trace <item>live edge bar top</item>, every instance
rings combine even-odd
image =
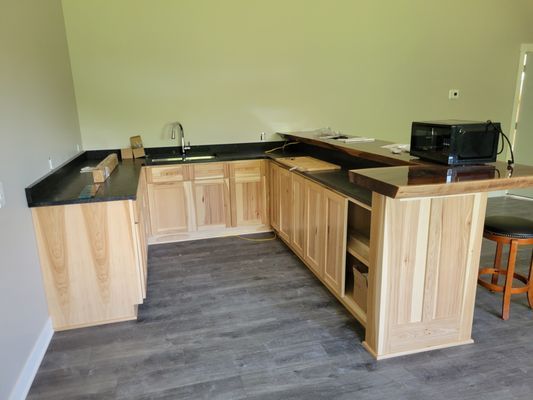
[[[425,162],[411,156],[407,153],[395,154],[381,146],[391,143],[378,140],[373,142],[351,143],[345,143],[329,139],[321,139],[312,134],[300,133],[283,134],[288,139],[295,140],[323,148],[337,149],[349,155],[381,163],[380,167],[350,169],[349,174],[350,181],[359,187],[394,198],[401,199],[452,195],[503,190],[514,188],[520,188],[533,187],[533,166],[516,164],[509,168],[505,162],[498,162],[481,165],[458,166],[454,167]]]

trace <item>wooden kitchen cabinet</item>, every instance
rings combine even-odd
[[[197,230],[211,230],[224,229],[231,225],[229,210],[229,183],[227,173],[227,168],[225,163],[207,163],[203,164],[194,164],[190,166],[192,170],[192,182],[194,202],[194,208]]]
[[[143,302],[142,276],[139,261],[139,242],[131,239],[136,237],[135,208],[133,200],[124,200],[77,204],[37,207],[32,209],[33,218],[49,312],[51,317],[54,330],[61,330],[134,319],[137,315],[137,305]]]
[[[139,270],[139,275],[143,294],[143,298],[146,298],[148,269],[148,244],[147,240],[150,235],[151,229],[149,222],[149,208],[147,187],[146,178],[146,173],[144,169],[141,169],[136,197],[134,204],[134,217],[135,229],[134,233],[136,237],[137,245],[137,254]]]
[[[171,242],[212,237],[270,231],[269,223],[266,165],[264,160],[201,163],[173,166],[150,166],[147,173],[151,230],[150,243]]]
[[[151,236],[193,231],[195,228],[195,217],[194,215],[192,187],[189,179],[190,173],[188,165],[181,165],[173,166],[156,166],[147,168],[146,175],[151,231]]]
[[[230,181],[231,227],[240,227],[254,225],[268,225],[267,188],[266,165],[266,160],[251,160],[249,161],[238,161],[228,163]]]
[[[271,162],[269,170],[270,204],[270,222],[272,227],[279,233],[280,223],[280,172],[281,168],[277,165]]]
[[[305,234],[304,259],[309,267],[313,270],[318,277],[324,278],[324,257],[325,251],[324,247],[325,219],[326,214],[324,208],[324,188],[306,179],[305,182],[305,197],[306,201],[305,220],[306,229]]]
[[[346,245],[347,216],[348,204],[348,199],[328,189],[324,189],[324,197],[325,225],[326,223],[324,244],[325,257],[324,280],[338,296],[344,296],[345,281]]]
[[[158,235],[192,231],[194,228],[194,216],[191,211],[193,207],[192,191],[190,182],[165,182],[159,183],[148,184],[149,210],[150,208],[151,231],[152,235]]]
[[[292,200],[293,204],[292,213],[292,221],[291,238],[290,243],[295,253],[304,259],[304,253],[306,249],[307,237],[307,217],[306,186],[306,179],[298,175],[294,174],[292,176]]]
[[[290,242],[291,234],[292,216],[292,173],[287,169],[272,163],[270,171],[271,175],[271,225],[277,232],[279,236],[287,242]]]

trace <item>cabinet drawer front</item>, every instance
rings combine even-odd
[[[193,165],[193,174],[194,180],[209,179],[220,178],[224,178],[226,174],[225,173],[225,163],[206,163],[204,164],[197,164]]]
[[[230,166],[230,177],[238,179],[243,178],[246,180],[250,178],[263,176],[265,173],[263,166],[264,166],[264,160],[253,160],[251,161],[246,161],[231,163]]]
[[[183,181],[188,179],[188,167],[183,165],[179,165],[177,166],[165,166],[151,167],[147,168],[148,172],[147,177],[149,183],[170,182],[174,182]]]

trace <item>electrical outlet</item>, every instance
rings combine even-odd
[[[450,89],[449,92],[449,99],[451,100],[455,100],[459,98],[460,93],[459,89]]]
[[[51,157],[49,157],[48,161],[49,165],[49,169],[51,170],[53,169],[53,165]]]
[[[6,206],[6,202],[4,189],[3,184],[4,183],[0,182],[0,208],[5,208]]]
[[[265,132],[261,132],[260,136],[260,140],[263,141],[265,140]]]
[[[76,145],[77,149],[78,154],[81,150],[81,145],[79,144]]]

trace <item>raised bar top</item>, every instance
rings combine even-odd
[[[533,166],[516,164],[510,170],[505,162],[497,162],[484,165],[460,166],[453,167],[444,165],[432,164],[349,170],[349,174],[351,182],[370,190],[394,198],[414,198],[460,194],[504,190],[514,188],[524,188],[533,186]]]
[[[409,153],[394,154],[388,149],[381,146],[393,144],[393,142],[378,140],[371,142],[359,142],[346,143],[332,139],[320,139],[315,133],[299,132],[290,132],[288,133],[278,133],[288,139],[324,148],[339,150],[349,155],[393,166],[418,164],[421,162],[416,158],[412,157]]]

